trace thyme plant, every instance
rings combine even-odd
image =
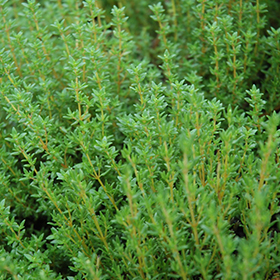
[[[231,279],[273,279],[280,271],[279,203],[280,183],[279,162],[279,96],[280,34],[278,8],[274,1],[191,0],[141,1],[59,0],[41,1],[1,0],[0,76],[0,279]]]

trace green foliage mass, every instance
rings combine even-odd
[[[40,1],[0,0],[0,7],[0,200],[0,279],[69,279],[261,279],[273,279],[280,270],[279,201],[280,186],[279,155],[280,100],[279,96],[280,34],[279,6],[276,1],[190,0],[141,1],[61,0]]]

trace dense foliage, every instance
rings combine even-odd
[[[279,77],[280,51],[279,4],[275,1],[191,0],[141,1],[61,0],[39,1],[1,0],[0,81],[0,279],[246,279],[274,279],[280,270],[279,202],[280,182],[279,162],[280,86]]]

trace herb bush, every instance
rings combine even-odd
[[[1,63],[0,158],[0,279],[274,279],[280,269],[279,202],[280,182],[279,161],[279,79],[280,49],[279,7],[276,1],[189,0],[151,1],[93,1],[18,1],[1,0],[0,4],[1,20],[0,59]]]

